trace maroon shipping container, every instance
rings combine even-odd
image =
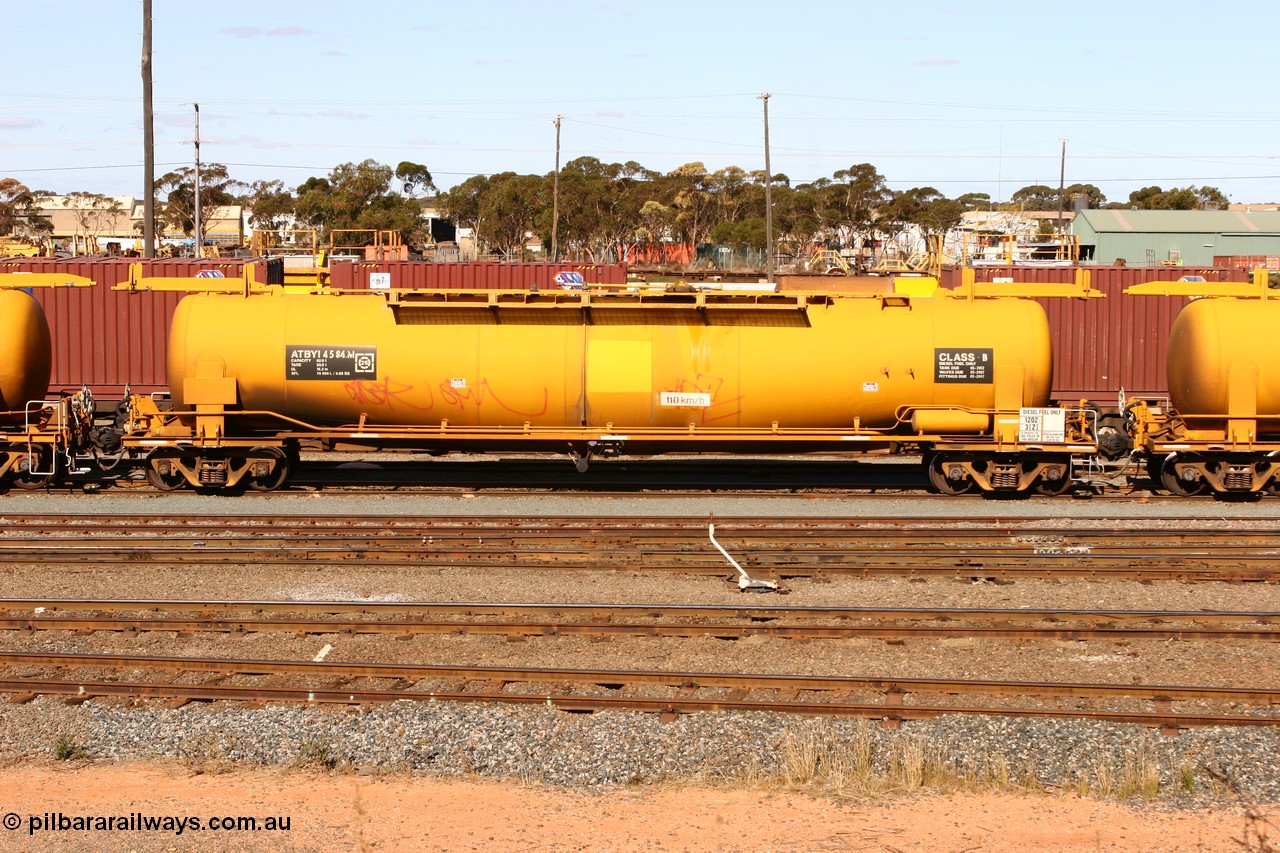
[[[332,287],[340,289],[371,289],[370,274],[375,276],[373,288],[441,290],[529,290],[531,284],[537,284],[540,290],[560,289],[555,279],[558,272],[579,272],[586,284],[622,286],[626,284],[626,264],[538,263],[438,263],[419,261],[343,261],[335,258],[330,264],[330,282]]]
[[[1246,281],[1250,278],[1244,270],[1213,268],[1090,266],[1092,288],[1101,291],[1106,298],[1089,300],[1060,298],[1036,300],[1046,307],[1054,352],[1053,398],[1064,402],[1088,399],[1105,406],[1117,403],[1121,389],[1132,395],[1162,395],[1167,393],[1166,355],[1172,323],[1188,299],[1183,297],[1125,296],[1124,288],[1141,283],[1197,275],[1211,281]],[[1066,283],[1074,280],[1076,267],[1010,267],[978,268],[977,273],[979,282],[1002,278],[1034,283]],[[942,285],[952,287],[960,282],[960,269],[944,270]]]
[[[111,289],[128,278],[128,266],[138,258],[83,258],[61,259],[23,258],[0,259],[0,272],[65,272],[98,281],[95,288],[34,288],[49,320],[54,350],[51,389],[74,389],[85,383],[102,399],[118,399],[127,383],[138,394],[167,389],[165,350],[171,317],[183,293],[130,293]],[[1125,296],[1122,291],[1132,284],[1196,274],[1210,280],[1247,281],[1250,273],[1244,269],[1090,266],[1093,286],[1105,294],[1105,300],[1044,299],[1054,346],[1053,397],[1062,400],[1088,398],[1107,405],[1121,389],[1134,394],[1160,394],[1166,392],[1166,349],[1173,320],[1187,299],[1174,297]],[[530,283],[554,282],[555,272],[580,271],[588,284],[624,285],[625,265],[531,264],[444,264],[392,261],[388,262],[335,262],[331,271],[335,288],[366,289],[369,271],[391,273],[391,287],[427,289],[527,289]],[[192,276],[204,269],[221,269],[227,277],[240,277],[245,260],[156,259],[143,262],[147,276]],[[1074,268],[1028,267],[979,268],[979,281],[1000,277],[1027,282],[1060,283],[1074,280]],[[960,270],[944,270],[943,286],[959,284]],[[262,268],[256,277],[265,281],[268,273]]]
[[[273,280],[265,262],[239,259],[157,259],[82,257],[65,259],[33,258],[0,259],[1,272],[63,272],[95,280],[97,288],[34,288],[49,321],[53,347],[52,390],[75,389],[86,383],[97,397],[106,400],[120,399],[127,384],[136,394],[167,390],[166,361],[167,338],[173,313],[184,292],[121,292],[111,289],[128,279],[129,264],[141,262],[147,276],[191,277],[201,270],[218,269],[227,277],[240,277],[245,263],[258,264],[257,280]],[[525,289],[533,281],[553,288],[556,272],[579,271],[586,283],[621,285],[626,283],[626,265],[554,264],[440,264],[408,261],[334,262],[332,266],[333,287],[367,290],[370,271],[391,273],[391,287],[438,289]]]
[[[130,292],[111,289],[128,279],[129,264],[142,262],[145,275],[189,277],[202,270],[217,269],[227,277],[241,277],[244,260],[155,259],[84,257],[64,259],[40,258],[0,258],[0,272],[64,273],[91,278],[98,286],[87,288],[33,288],[34,296],[42,306],[50,326],[53,350],[51,393],[86,385],[102,400],[121,400],[126,384],[137,394],[167,389],[166,350],[170,322],[177,303],[186,294],[175,292]]]
[[[1264,268],[1271,272],[1280,271],[1280,256],[1238,255],[1240,256],[1214,256],[1214,262],[1215,266],[1252,271],[1256,268]]]

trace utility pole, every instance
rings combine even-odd
[[[1061,142],[1060,175],[1060,182],[1058,194],[1057,230],[1060,235],[1063,233],[1063,218],[1064,196],[1065,174],[1065,150],[1068,139],[1062,137]]]
[[[154,172],[155,168],[151,61],[152,47],[152,0],[143,0],[143,36],[141,70],[143,82],[144,166],[144,222],[143,257],[153,259],[155,252],[154,205]]]
[[[764,93],[758,96],[763,103],[764,139],[765,188],[766,222],[766,278],[771,283],[775,279],[774,260],[774,248],[771,191],[771,173],[768,112],[768,103],[771,93]]]
[[[194,103],[195,127],[194,147],[195,151],[194,184],[194,235],[195,239],[194,250],[194,257],[198,259],[203,256],[203,246],[201,220],[201,209],[200,194],[201,186],[200,151],[199,105]]]
[[[560,145],[562,116],[557,114],[553,123],[555,127],[555,169],[553,177],[553,215],[551,245],[551,263],[558,263],[558,186],[560,167]]]

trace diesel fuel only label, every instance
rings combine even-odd
[[[332,380],[377,379],[377,348],[366,346],[348,346],[344,347],[324,346],[288,345],[286,349],[286,380]]]
[[[946,383],[993,384],[993,348],[935,348],[935,383]]]

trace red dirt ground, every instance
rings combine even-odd
[[[840,804],[789,792],[660,786],[587,793],[480,780],[447,781],[407,776],[384,777],[276,770],[197,773],[188,767],[161,763],[81,766],[34,763],[0,769],[0,814],[13,813],[21,823],[17,830],[0,829],[0,850],[82,850],[161,851],[181,850],[532,851],[839,851],[993,853],[1237,853],[1261,850],[1252,830],[1266,830],[1275,845],[1280,810],[1269,810],[1266,824],[1248,824],[1240,809],[1193,813],[1140,810],[1068,796],[967,794],[904,800],[892,805]],[[147,814],[152,815],[289,817],[289,832],[60,831],[28,834],[27,817],[48,812],[66,816]]]

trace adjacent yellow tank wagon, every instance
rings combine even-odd
[[[1167,355],[1169,390],[1168,400],[1134,399],[1126,407],[1136,450],[1144,457],[1153,479],[1173,494],[1188,495],[1209,491],[1219,494],[1280,493],[1280,366],[1269,330],[1280,324],[1280,291],[1272,290],[1266,270],[1258,270],[1250,283],[1219,283],[1191,280],[1140,285],[1127,289],[1129,295],[1195,296],[1178,315],[1171,331]]]

